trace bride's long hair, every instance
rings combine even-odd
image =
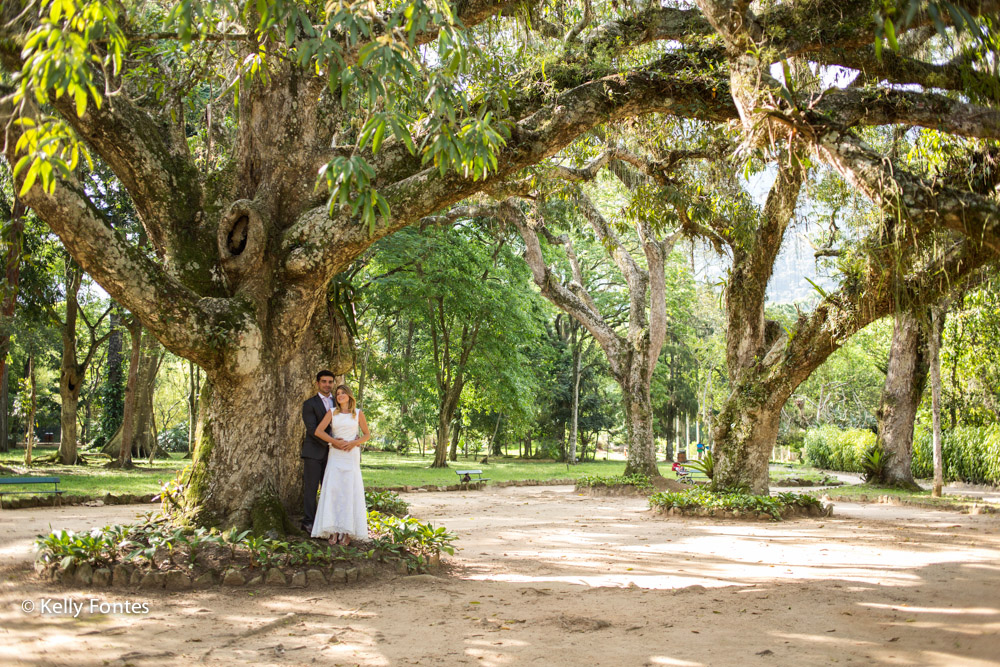
[[[356,400],[350,388],[345,384],[341,384],[335,388],[333,392],[334,402],[334,407],[333,412],[335,415],[341,413],[340,405],[336,398],[337,393],[342,390],[349,396],[348,412],[356,419],[357,418],[356,411]]]

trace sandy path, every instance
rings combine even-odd
[[[51,509],[0,512],[0,554],[6,559],[0,586],[0,664],[157,664],[169,662],[378,665],[827,665],[831,663],[911,665],[1000,665],[1000,517],[877,505],[839,505],[832,519],[771,524],[660,518],[648,514],[641,499],[579,497],[568,487],[514,487],[476,492],[407,494],[415,515],[459,532],[461,548],[441,575],[389,578],[348,587],[299,591],[251,590],[125,595],[41,586],[30,578],[24,548],[36,526],[64,522],[80,527],[148,508],[74,508],[70,517]],[[85,601],[147,603],[149,614],[135,616],[82,613],[79,618],[20,612],[21,601],[65,597]]]

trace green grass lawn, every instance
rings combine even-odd
[[[600,460],[569,466],[564,463],[497,457],[490,457],[490,463],[482,464],[471,458],[449,463],[449,469],[431,469],[432,456],[404,455],[391,452],[367,451],[362,454],[362,473],[366,487],[422,486],[429,484],[442,486],[454,484],[460,481],[454,471],[458,469],[482,469],[484,476],[494,482],[502,481],[574,479],[586,474],[609,476],[624,472],[625,460]],[[0,454],[0,466],[15,469],[17,476],[56,476],[61,478],[59,488],[68,494],[98,497],[107,494],[154,494],[159,492],[161,483],[173,479],[177,472],[189,463],[181,454],[171,454],[169,459],[158,459],[151,465],[144,460],[136,462],[136,469],[125,471],[103,467],[107,460],[103,457],[89,457],[90,465],[68,466],[50,463],[38,463],[40,459],[52,454],[55,450],[36,447],[34,451],[34,464],[29,468],[23,464],[24,449],[19,449]],[[661,473],[673,478],[668,466],[661,466]]]
[[[415,454],[403,455],[391,452],[366,451],[362,455],[362,473],[366,487],[420,486],[430,484],[442,486],[459,482],[455,469],[476,469],[484,471],[482,476],[494,481],[543,480],[575,478],[588,474],[607,476],[620,474],[624,471],[625,461],[617,460],[586,462],[571,466],[564,463],[526,460],[517,458],[489,457],[489,464],[480,464],[477,459],[465,459],[460,456],[458,462],[449,462],[449,469],[433,469],[429,467],[432,461],[432,457],[421,457]],[[668,466],[663,466],[660,473],[672,476]]]
[[[70,495],[82,495],[97,497],[110,493],[121,494],[153,495],[160,491],[161,484],[173,478],[178,470],[189,462],[181,458],[184,454],[170,454],[170,458],[156,459],[152,465],[143,460],[137,461],[134,469],[125,471],[103,467],[109,460],[104,457],[88,457],[90,464],[82,466],[72,466],[48,463],[39,463],[38,459],[51,455],[55,450],[35,447],[33,451],[33,464],[30,468],[24,465],[24,449],[18,449],[0,454],[0,466],[16,469],[16,476],[54,476],[60,478],[59,489]],[[16,490],[29,490],[30,486],[25,488]]]
[[[810,480],[816,482],[820,482],[830,475],[822,470],[800,464],[780,463],[771,463],[769,466],[769,477],[773,485],[780,486],[780,481],[789,478],[796,478]]]

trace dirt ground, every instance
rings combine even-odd
[[[160,594],[78,590],[38,582],[30,568],[32,537],[50,526],[77,529],[129,520],[149,506],[50,508],[0,511],[0,665],[304,664],[357,665],[831,665],[1000,665],[1000,515],[966,515],[899,506],[837,504],[833,518],[767,524],[651,515],[642,499],[581,497],[569,486],[496,488],[462,493],[406,493],[414,515],[459,533],[459,550],[436,575],[382,578],[339,587],[309,590],[235,589]],[[85,604],[81,615],[23,613],[22,602],[68,599]],[[148,614],[101,614],[100,603],[148,604]]]

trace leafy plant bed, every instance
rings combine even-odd
[[[675,516],[691,516],[759,520],[777,520],[805,516],[830,516],[832,512],[832,505],[825,505],[818,499],[809,495],[801,495],[789,492],[771,496],[763,496],[741,493],[717,493],[704,488],[693,488],[684,491],[674,492],[661,492],[652,495],[649,500],[650,508],[660,513]]]
[[[397,517],[372,510],[368,515],[369,539],[346,547],[306,538],[277,538],[253,535],[248,531],[194,529],[172,526],[164,517],[148,518],[144,523],[130,526],[114,525],[82,533],[60,530],[38,538],[36,572],[44,579],[85,586],[177,590],[215,586],[269,585],[299,587],[323,583],[343,583],[374,575],[378,570],[393,569],[402,573],[427,571],[439,565],[441,552],[453,553],[454,534],[408,517]]]
[[[597,496],[647,496],[654,492],[655,488],[650,478],[644,475],[616,475],[610,476],[584,475],[576,481],[575,490]]]

